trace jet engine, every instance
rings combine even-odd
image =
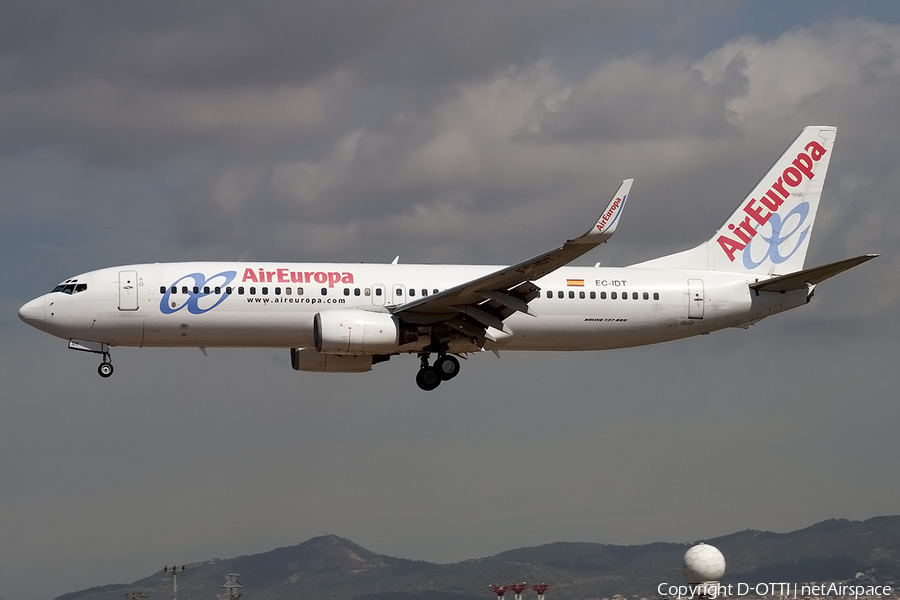
[[[294,370],[312,372],[325,372],[358,373],[370,371],[374,362],[372,355],[350,356],[322,354],[313,348],[291,348],[291,365]]]
[[[389,314],[350,309],[319,312],[315,315],[313,325],[314,342],[317,351],[324,354],[355,355],[386,354],[398,352],[401,345],[416,341],[418,337],[417,329],[405,328],[398,319]]]

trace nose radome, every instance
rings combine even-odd
[[[41,296],[23,305],[18,311],[18,315],[21,320],[27,324],[40,330],[44,330],[45,314],[45,297]]]

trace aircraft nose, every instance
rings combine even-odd
[[[23,305],[18,311],[18,315],[21,320],[27,324],[38,329],[43,330],[45,321],[45,297],[41,296]]]

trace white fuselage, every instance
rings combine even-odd
[[[379,313],[498,270],[496,266],[197,262],[129,265],[93,271],[71,278],[71,289],[51,292],[28,303],[20,312],[30,324],[62,339],[101,342],[114,346],[159,347],[263,347],[304,348],[313,347],[313,318],[318,312],[356,308]],[[640,268],[563,267],[536,282],[541,294],[528,304],[533,316],[517,312],[504,321],[508,332],[496,332],[486,349],[575,351],[628,347],[677,339],[751,322],[808,302],[809,289],[783,293],[757,293],[747,286],[758,278],[750,274],[710,271]],[[427,338],[401,346],[399,352],[417,352],[428,343]],[[463,338],[450,347],[451,353],[478,350]]]

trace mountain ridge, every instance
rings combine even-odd
[[[247,600],[259,598],[327,598],[331,600],[417,600],[426,596],[431,600],[491,600],[487,584],[515,581],[550,582],[552,600],[622,595],[654,596],[660,582],[681,583],[681,556],[692,543],[659,542],[637,545],[619,545],[590,542],[557,542],[503,551],[494,555],[445,564],[381,555],[337,535],[322,535],[301,543],[256,554],[191,563],[177,579],[182,598],[209,598],[218,593],[226,575],[239,572]],[[705,540],[722,550],[729,565],[723,582],[844,580],[866,571],[889,581],[900,580],[900,516],[883,516],[861,521],[829,519],[792,532],[780,533],[748,529]],[[171,594],[171,577],[161,571],[129,584],[104,585],[59,596],[57,600],[120,600],[124,591],[140,589],[150,597]]]

